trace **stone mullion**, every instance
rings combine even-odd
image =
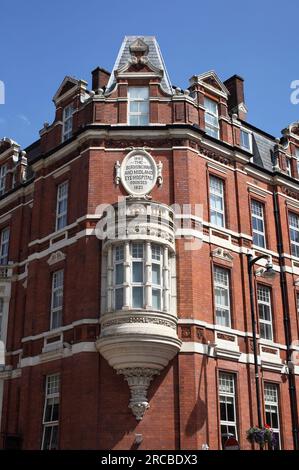
[[[113,310],[113,293],[114,289],[113,282],[113,257],[112,246],[109,246],[108,250],[107,259],[107,311],[110,312]]]
[[[124,304],[123,308],[125,309],[130,308],[130,301],[131,297],[130,293],[131,287],[131,262],[130,247],[130,243],[126,241],[124,249]]]
[[[152,270],[151,266],[152,262],[151,249],[151,244],[150,242],[146,242],[145,253],[145,308],[147,309],[151,309],[152,307]]]
[[[169,310],[169,261],[169,257],[168,248],[166,245],[163,250],[163,302],[163,311],[168,312]]]

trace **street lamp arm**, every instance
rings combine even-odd
[[[254,264],[261,259],[269,259],[269,256],[267,255],[261,255],[254,258],[253,259],[251,254],[246,255],[248,256],[248,263],[250,270]]]

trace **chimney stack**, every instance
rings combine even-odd
[[[238,75],[234,75],[224,82],[224,84],[227,88],[230,94],[228,98],[228,108],[229,114],[233,114],[233,113],[237,114],[240,119],[246,120],[247,110],[245,103],[244,94],[244,79]]]
[[[109,72],[102,68],[98,67],[92,71],[92,90],[96,92],[100,89],[104,89],[107,85],[109,80],[110,74]]]

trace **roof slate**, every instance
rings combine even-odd
[[[272,172],[274,163],[273,158],[275,141],[272,140],[261,134],[253,132],[253,162],[265,169]]]
[[[129,47],[137,38],[141,38],[149,47],[148,58],[151,63],[156,67],[163,70],[163,77],[161,83],[162,88],[169,94],[173,94],[173,89],[171,83],[164,61],[158,42],[154,36],[125,36],[112,71],[109,81],[107,85],[107,91],[110,92],[113,88],[116,82],[115,77],[115,71],[121,67],[127,64],[131,56]]]

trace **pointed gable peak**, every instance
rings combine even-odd
[[[75,88],[78,89],[86,90],[87,84],[87,82],[83,80],[76,79],[75,77],[67,76],[66,76],[59,87],[53,98],[54,103],[56,104],[64,98],[70,90],[74,91]]]
[[[109,94],[113,89],[116,84],[117,73],[120,71],[126,71],[131,64],[136,62],[141,55],[141,62],[147,65],[150,70],[159,72],[161,76],[161,86],[164,91],[169,94],[173,94],[173,89],[170,80],[162,55],[160,48],[154,36],[126,36],[123,41],[114,65],[107,87],[106,93]]]
[[[190,79],[190,83],[191,85],[195,83],[200,84],[204,87],[215,93],[225,97],[226,98],[228,97],[229,93],[228,89],[227,88],[215,72],[216,71],[211,70],[211,71],[206,72],[199,75],[195,75]]]

